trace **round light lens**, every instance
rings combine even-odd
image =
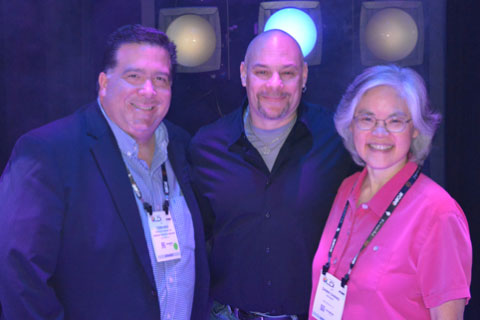
[[[286,8],[276,12],[270,17],[265,25],[264,32],[273,29],[279,29],[291,35],[297,41],[301,48],[304,57],[311,53],[317,41],[317,32],[315,24],[309,15],[301,10],[293,8]]]
[[[405,58],[412,52],[416,45],[418,40],[418,29],[416,23],[409,14],[402,10],[394,8],[387,8],[376,13],[369,21],[366,28],[366,42],[368,47],[375,56],[381,59],[392,62]]]
[[[214,30],[207,20],[197,15],[188,14],[178,17],[168,26],[166,33],[170,40],[175,43],[177,50],[177,60],[179,64],[188,67],[196,67],[206,62],[212,55],[216,46],[216,36]]]

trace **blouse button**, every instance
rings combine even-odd
[[[362,206],[363,209],[368,209],[368,205],[365,203],[363,203]]]

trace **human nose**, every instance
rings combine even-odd
[[[140,93],[146,96],[152,96],[156,95],[156,91],[151,80],[149,79],[147,79],[144,83],[140,89]]]
[[[377,119],[373,130],[373,133],[379,135],[388,135],[389,133],[387,129],[386,128],[386,124],[385,120],[381,120]],[[382,123],[381,125],[379,124]]]
[[[283,86],[283,82],[281,78],[279,73],[275,72],[274,72],[269,80],[269,85],[272,87],[281,87]]]

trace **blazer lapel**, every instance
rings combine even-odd
[[[109,191],[116,209],[122,221],[141,263],[151,282],[152,286],[155,286],[154,278],[144,233],[136,202],[132,191],[130,182],[128,178],[125,165],[113,134],[110,129],[99,108],[98,104],[95,104],[86,110],[87,126],[87,135],[93,138],[91,149],[92,154],[104,179],[106,185]]]

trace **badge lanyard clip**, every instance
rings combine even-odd
[[[162,183],[164,195],[165,198],[162,207],[163,210],[168,216],[169,212],[169,190],[168,179],[166,169],[165,162],[161,164],[162,176]],[[153,212],[153,208],[151,204],[143,200],[142,194],[130,171],[127,166],[127,174],[133,189],[136,196],[142,203],[143,207],[147,213],[151,216]]]

